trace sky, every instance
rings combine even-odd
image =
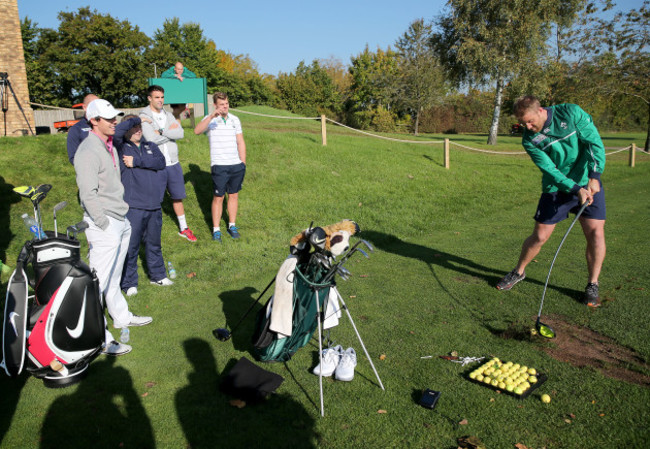
[[[99,2],[68,0],[18,0],[20,19],[28,17],[41,27],[58,29],[58,12],[75,12],[81,7],[90,5],[92,9],[138,26],[149,38],[168,19],[178,17],[181,23],[192,22],[200,24],[205,37],[214,41],[218,49],[227,51],[235,55],[246,54],[257,63],[259,72],[276,75],[280,72],[289,73],[295,70],[300,61],[310,64],[313,60],[335,58],[347,65],[352,57],[362,52],[367,44],[371,51],[390,46],[406,31],[411,22],[420,18],[430,20],[444,12],[446,0],[331,0],[327,1],[297,0],[252,0],[218,1],[195,0],[177,1],[158,0],[153,2],[114,0]],[[621,9],[639,8],[642,0],[618,0]]]

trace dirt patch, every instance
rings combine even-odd
[[[544,323],[552,327],[556,333],[556,337],[552,341],[553,345],[544,346],[540,348],[555,359],[566,362],[578,367],[591,367],[599,371],[605,376],[644,386],[650,388],[650,365],[634,351],[618,344],[610,338],[593,331],[587,328],[568,323],[559,317],[546,317]]]

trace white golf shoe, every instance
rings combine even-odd
[[[357,360],[356,353],[354,349],[350,347],[346,351],[342,353],[340,360],[336,368],[335,373],[335,379],[342,381],[352,381],[354,377],[354,370],[357,364]]]
[[[322,355],[322,366],[320,364],[313,369],[313,374],[317,375],[321,375],[322,370],[322,376],[327,377],[332,375],[336,369],[339,364],[343,350],[342,345],[338,345],[331,348],[324,349]]]

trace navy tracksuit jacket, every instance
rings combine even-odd
[[[153,281],[158,281],[166,277],[166,271],[161,248],[162,211],[161,206],[167,182],[166,164],[164,156],[156,144],[142,139],[139,146],[125,139],[125,134],[132,128],[142,122],[138,116],[124,121],[117,126],[113,141],[119,155],[121,171],[121,177],[125,192],[124,199],[129,206],[127,217],[131,223],[132,231],[120,287],[124,290],[138,285],[137,262],[140,244],[144,242],[149,277]],[[129,168],[124,165],[122,156],[133,156],[133,167]]]

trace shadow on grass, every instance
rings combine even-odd
[[[3,200],[0,203],[0,227],[3,231],[0,235],[0,260],[7,265],[14,265],[8,263],[6,251],[14,235],[11,230],[10,213],[11,205],[21,201],[21,197],[12,190],[15,186],[6,183],[4,178],[0,175],[0,196]]]
[[[469,312],[471,316],[481,322],[482,318],[478,317],[475,312],[467,306],[466,301],[457,298],[451,290],[445,285],[436,272],[435,267],[437,266],[483,280],[491,287],[495,287],[499,280],[507,273],[476,263],[472,260],[421,245],[406,242],[393,235],[371,230],[362,230],[361,237],[369,241],[381,250],[402,256],[420,260],[428,265],[434,277],[441,287],[456,304]],[[581,303],[582,292],[576,290],[549,285],[549,287]],[[526,281],[540,286],[540,298],[544,282],[526,277]]]
[[[212,215],[211,208],[213,196],[212,190],[213,184],[211,173],[204,171],[196,164],[190,164],[189,167],[190,171],[185,174],[185,183],[189,182],[193,186],[198,203],[204,219],[204,222],[210,231],[212,230]]]
[[[29,376],[24,373],[19,377],[15,379],[8,378],[2,369],[0,373],[0,390],[2,393],[0,397],[0,447],[6,447],[2,443],[3,440],[12,423],[16,408],[20,398],[22,390]]]
[[[59,448],[63,445],[67,448],[115,448],[119,447],[154,448],[155,444],[152,426],[134,386],[128,370],[115,365],[116,357],[106,356],[90,365],[88,377],[80,382],[77,387],[71,387],[71,394],[61,396],[52,403],[42,424],[40,448]]]
[[[219,296],[223,303],[223,311],[226,318],[226,322],[224,327],[231,331],[231,339],[234,349],[242,352],[247,351],[252,355],[252,337],[255,327],[257,314],[272,294],[271,288],[266,293],[255,305],[255,301],[261,295],[255,294],[259,291],[252,287],[245,287],[239,290],[234,290],[222,292]],[[217,323],[216,328],[222,328],[222,323]]]
[[[242,409],[229,404],[231,397],[224,394],[218,389],[225,375],[237,363],[234,358],[226,364],[222,375],[218,375],[218,368],[210,345],[202,339],[194,338],[184,341],[183,346],[188,360],[193,367],[188,376],[188,383],[176,393],[175,400],[176,410],[188,444],[193,449],[222,447],[288,447],[313,448],[317,446],[318,435],[314,428],[315,424],[314,419],[305,410],[303,406],[286,394],[274,394],[261,403],[254,405],[246,404]]]

